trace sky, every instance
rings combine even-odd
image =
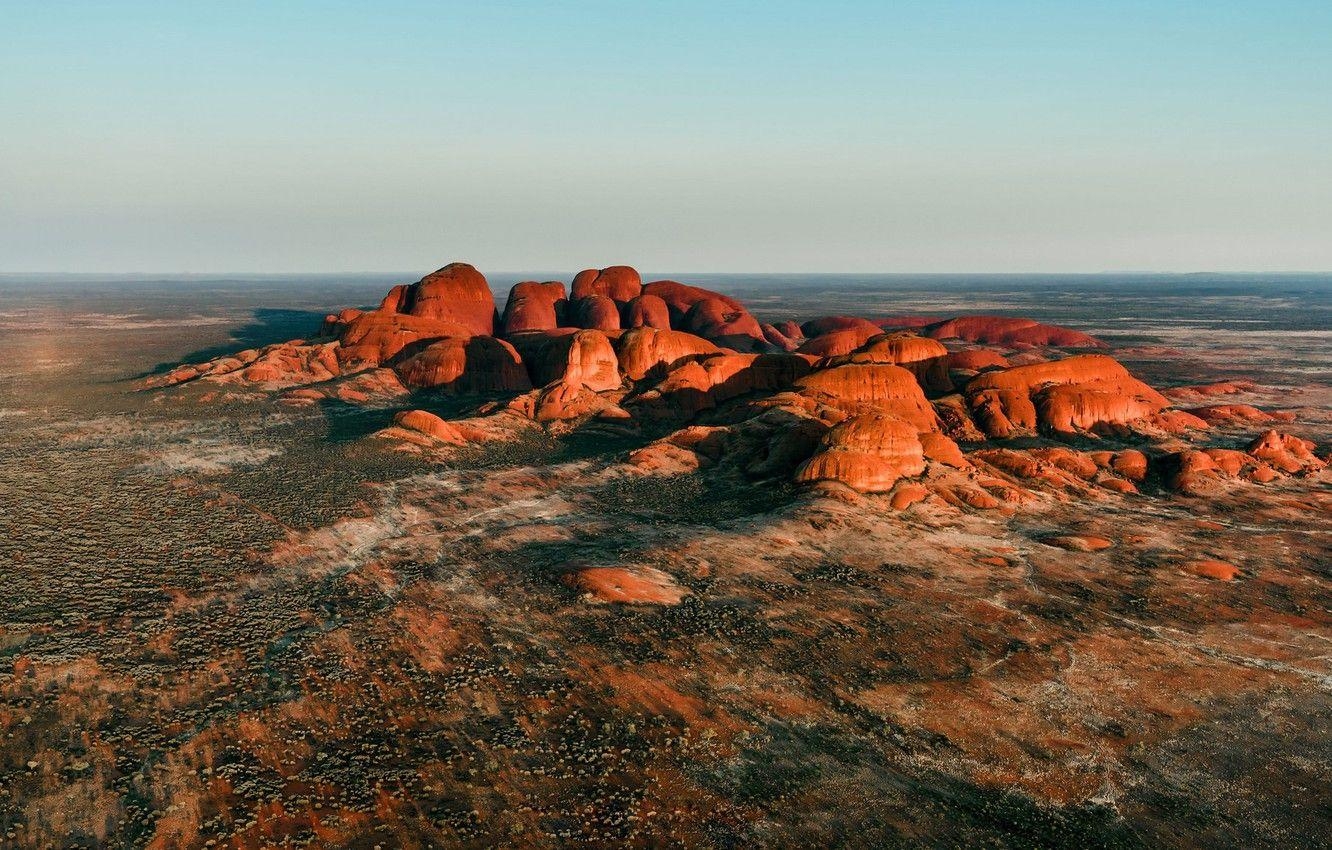
[[[972,272],[1332,270],[1332,2],[1260,1],[824,2],[343,2],[339,0],[118,2],[0,0],[0,272],[328,272],[429,270],[458,259],[495,271],[575,269],[619,263],[681,271]]]

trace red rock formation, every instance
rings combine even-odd
[[[1213,559],[1202,559],[1187,563],[1184,567],[1185,571],[1197,576],[1219,581],[1229,582],[1240,576],[1241,572],[1239,568],[1229,562]]]
[[[389,368],[373,368],[288,392],[282,398],[288,402],[304,404],[323,399],[334,399],[350,404],[362,404],[388,402],[406,395],[410,392],[401,382],[394,371]]]
[[[509,339],[527,367],[533,386],[540,387],[555,381],[563,381],[574,386],[588,386],[594,393],[617,388],[621,385],[619,365],[614,348],[605,334],[596,330],[581,330],[563,328],[553,331],[516,334]]]
[[[249,383],[263,384],[270,388],[279,388],[329,380],[343,373],[336,355],[337,347],[335,343],[306,344],[298,340],[247,350],[203,364],[181,366],[164,375],[152,377],[144,383],[148,386],[163,387],[183,383],[200,378],[206,378],[211,382],[228,384]]]
[[[954,394],[933,401],[936,413],[940,421],[942,431],[952,439],[966,443],[978,443],[987,440],[987,435],[979,429],[973,420],[965,400],[961,395]]]
[[[877,493],[890,491],[900,478],[919,475],[925,468],[923,451],[914,425],[891,416],[879,414],[866,414],[852,417],[832,428],[824,438],[821,449],[797,471],[795,479],[799,482],[837,481],[863,493]]]
[[[1281,434],[1275,430],[1267,430],[1247,447],[1247,452],[1253,457],[1266,462],[1276,469],[1289,474],[1305,474],[1323,469],[1327,464],[1313,454],[1315,446],[1312,442],[1290,435]]]
[[[436,415],[422,410],[409,410],[400,412],[393,417],[395,426],[424,434],[442,442],[455,445],[461,445],[467,442],[460,429]]]
[[[473,333],[472,327],[457,322],[402,313],[372,311],[356,316],[343,330],[336,356],[343,367],[360,364],[377,365],[387,363],[409,346],[413,346],[448,337],[470,337]]]
[[[1110,466],[1116,473],[1135,482],[1142,481],[1146,476],[1148,465],[1147,457],[1141,452],[1136,450],[1124,450],[1113,455]]]
[[[957,443],[942,433],[936,432],[928,432],[920,435],[920,440],[924,456],[929,460],[960,469],[968,468],[972,465],[965,457]]]
[[[559,380],[542,388],[537,395],[533,416],[536,421],[544,423],[580,419],[601,411],[609,404],[586,385],[565,380]]]
[[[335,338],[340,337],[345,326],[364,311],[353,308],[345,308],[338,313],[326,315],[320,331],[320,337]]]
[[[639,296],[630,300],[625,304],[622,316],[621,327],[628,329],[643,327],[650,327],[665,330],[670,330],[670,316],[669,309],[664,301],[660,297],[648,294]]]
[[[531,388],[529,377],[516,350],[508,342],[487,336],[478,336],[469,338],[450,338],[437,341],[397,364],[395,370],[406,386],[421,388],[435,388],[457,393],[499,393],[524,392]]]
[[[734,309],[728,302],[715,297],[701,299],[694,303],[686,313],[680,323],[682,330],[733,348],[752,347],[752,341],[764,341],[763,332],[756,319],[742,308]]]
[[[687,285],[674,281],[665,280],[650,283],[643,287],[643,293],[661,298],[668,307],[673,327],[677,327],[694,304],[706,299],[717,299],[725,304],[727,309],[738,312],[745,312],[744,306],[739,302],[727,296],[705,289]]]
[[[501,326],[503,335],[525,331],[542,330],[551,330],[559,326],[566,298],[564,283],[556,281],[542,283],[527,281],[513,285],[505,305]]]
[[[1090,430],[1102,425],[1123,425],[1159,413],[1169,402],[1152,388],[1132,377],[1120,363],[1105,355],[1080,355],[1062,360],[979,374],[966,385],[965,393],[977,422],[992,437],[1008,437],[1014,433],[1042,428],[1065,433]]]
[[[1084,455],[1099,469],[1114,473],[1132,482],[1140,482],[1145,479],[1148,468],[1148,459],[1142,452],[1135,450],[1125,450],[1117,452],[1107,451],[1097,451],[1088,453]]]
[[[795,382],[798,392],[849,412],[878,411],[909,423],[920,432],[939,430],[938,418],[912,373],[901,367],[889,364],[848,364],[815,372]]]
[[[849,354],[862,346],[871,338],[882,334],[882,330],[876,327],[868,328],[859,327],[834,331],[808,339],[797,348],[797,352],[819,357],[830,357]]]
[[[616,347],[621,367],[626,377],[636,381],[654,374],[664,374],[683,360],[701,355],[722,353],[720,349],[712,343],[699,337],[680,331],[663,330],[650,327],[641,327],[625,332],[618,341]]]
[[[1044,539],[1046,540],[1042,541],[1048,545],[1072,551],[1088,553],[1110,548],[1115,544],[1107,538],[1091,535],[1060,535]]]
[[[620,329],[620,310],[616,303],[609,296],[593,294],[576,299],[569,303],[570,324],[577,327],[605,331],[616,331]]]
[[[863,318],[847,316],[826,316],[804,322],[800,327],[803,336],[810,339],[838,331],[853,330],[868,331],[870,336],[881,334],[883,330],[880,325]]]
[[[791,388],[797,379],[809,373],[810,365],[802,358],[787,354],[727,354],[703,355],[698,360],[688,360],[672,369],[662,381],[633,400],[638,409],[649,406],[655,418],[691,418],[703,410],[710,409],[731,399],[756,392],[775,392]]]
[[[941,317],[931,316],[900,315],[877,319],[874,323],[882,328],[891,330],[916,329],[945,321]]]
[[[902,366],[913,372],[926,391],[936,393],[948,392],[954,389],[947,370],[948,351],[941,343],[932,339],[901,332],[889,334],[879,333],[850,353],[829,358],[828,365],[841,365],[845,363],[888,363]]]
[[[1283,437],[1273,430],[1251,443],[1249,452],[1221,448],[1187,449],[1167,457],[1163,460],[1167,471],[1167,483],[1174,489],[1184,494],[1198,496],[1211,495],[1228,480],[1240,480],[1265,484],[1285,474],[1307,474],[1323,468],[1324,463],[1312,455],[1311,444],[1293,437]]]
[[[464,263],[452,263],[424,277],[418,282],[407,287],[396,296],[392,293],[380,310],[387,311],[391,299],[397,300],[396,311],[419,317],[462,324],[473,334],[492,335],[495,329],[496,313],[493,295],[484,276],[471,265]]]
[[[571,297],[576,300],[594,295],[604,296],[620,304],[626,303],[640,295],[643,290],[640,274],[630,266],[611,266],[603,269],[589,269],[579,272],[574,278],[571,290]]]
[[[1097,345],[1090,337],[1024,320],[972,316],[926,326],[929,336],[884,332],[873,322],[853,317],[824,317],[805,324],[761,325],[732,298],[667,280],[642,286],[627,266],[580,273],[568,302],[562,284],[525,281],[512,288],[501,325],[508,341],[482,332],[495,316],[485,279],[472,267],[454,263],[412,285],[393,287],[375,311],[344,310],[325,318],[323,339],[270,346],[176,369],[145,384],[161,387],[192,380],[255,385],[231,398],[293,387],[281,399],[298,405],[333,397],[349,403],[385,402],[422,387],[467,394],[520,394],[481,405],[470,419],[447,422],[421,411],[408,411],[381,434],[403,442],[406,451],[433,452],[433,443],[518,438],[543,427],[554,432],[589,426],[633,434],[716,410],[710,426],[690,425],[631,454],[637,472],[677,473],[725,464],[757,479],[792,476],[803,482],[840,482],[860,492],[889,492],[898,508],[935,493],[939,507],[996,509],[1034,498],[1030,489],[1046,490],[1061,501],[1106,490],[1132,495],[1148,477],[1148,457],[1138,450],[1080,452],[1064,446],[978,449],[976,442],[1034,432],[1143,434],[1174,451],[1154,461],[1165,483],[1187,493],[1209,492],[1231,480],[1262,482],[1325,468],[1308,441],[1271,431],[1244,450],[1194,447],[1208,420],[1229,425],[1285,419],[1242,404],[1206,405],[1193,412],[1178,410],[1109,356],[1085,355],[1050,361],[1032,345]],[[959,338],[1028,348],[1006,358],[987,348],[949,353],[940,338]],[[1239,382],[1173,390],[1174,397],[1202,399],[1252,388]],[[738,353],[737,349],[792,349],[803,339],[798,352],[774,354]],[[950,372],[969,379],[962,394],[951,394]],[[928,486],[898,483],[929,468]],[[843,488],[844,501],[860,502]],[[562,321],[591,327],[559,327]]]
[[[987,349],[970,349],[953,352],[948,355],[947,368],[951,370],[970,371],[980,371],[993,368],[999,368],[1008,369],[1012,364],[1003,356],[995,351]]]
[[[794,351],[798,346],[797,340],[790,338],[774,325],[764,323],[760,325],[763,335],[764,340],[769,344],[785,351]]]
[[[1101,348],[1105,347],[1103,342],[1087,334],[1061,327],[1041,324],[1031,319],[991,316],[966,316],[948,320],[924,327],[923,334],[938,339],[954,338],[972,342],[1010,346],[1047,346]]]
[[[629,460],[634,466],[643,471],[661,474],[681,474],[712,466],[724,454],[728,428],[696,425],[683,428],[630,453]]]
[[[590,567],[565,574],[562,580],[570,587],[602,602],[675,605],[683,598],[684,592],[668,574],[654,568],[642,567],[632,569],[613,567]]]
[[[1294,414],[1284,413],[1271,414],[1249,405],[1237,404],[1227,404],[1223,405],[1212,405],[1191,409],[1186,412],[1199,418],[1209,424],[1263,423],[1277,421],[1294,421]]]
[[[1216,396],[1238,394],[1252,391],[1257,387],[1253,382],[1245,381],[1222,381],[1204,385],[1176,387],[1167,389],[1162,391],[1164,395],[1177,402],[1193,402],[1202,401]]]
[[[928,498],[931,494],[929,489],[919,483],[900,483],[892,490],[890,503],[893,510],[904,510],[914,504]]]

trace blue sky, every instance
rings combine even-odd
[[[624,261],[647,268],[724,271],[1332,270],[1332,2],[833,2],[811,3],[33,2],[0,2],[0,271],[331,271],[428,269],[459,258],[493,270],[572,269]]]

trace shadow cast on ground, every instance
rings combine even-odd
[[[259,308],[254,311],[250,321],[232,331],[228,341],[193,351],[180,358],[161,362],[137,377],[141,379],[166,372],[184,363],[198,363],[231,354],[244,349],[255,348],[295,339],[310,339],[316,337],[326,314],[322,312],[281,308]]]

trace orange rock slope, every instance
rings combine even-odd
[[[1171,405],[1252,388],[1239,383],[1157,392],[1108,354],[1062,351],[1106,346],[1085,333],[1012,317],[967,316],[921,324],[913,331],[885,332],[912,322],[847,316],[763,324],[733,297],[674,281],[642,282],[637,270],[621,265],[579,272],[566,294],[564,283],[525,281],[512,287],[501,317],[484,275],[468,264],[452,263],[412,284],[394,287],[375,310],[347,309],[328,317],[319,337],[244,351],[203,364],[186,365],[146,381],[151,388],[198,382],[258,393],[277,392],[294,404],[332,397],[354,403],[387,403],[415,391],[480,397],[475,414],[451,423],[425,413],[400,418],[385,434],[433,450],[528,429],[606,431],[643,441],[629,456],[630,468],[651,472],[726,467],[758,480],[779,479],[860,493],[891,493],[890,504],[902,508],[925,501],[960,508],[994,508],[1024,503],[1032,493],[1130,495],[1158,488],[1198,495],[1226,487],[1320,474],[1327,466],[1312,443],[1287,433],[1233,434],[1249,424],[1293,424],[1293,416],[1235,403],[1184,410]],[[684,437],[706,424],[707,441]],[[1213,424],[1231,429],[1218,437]]]

